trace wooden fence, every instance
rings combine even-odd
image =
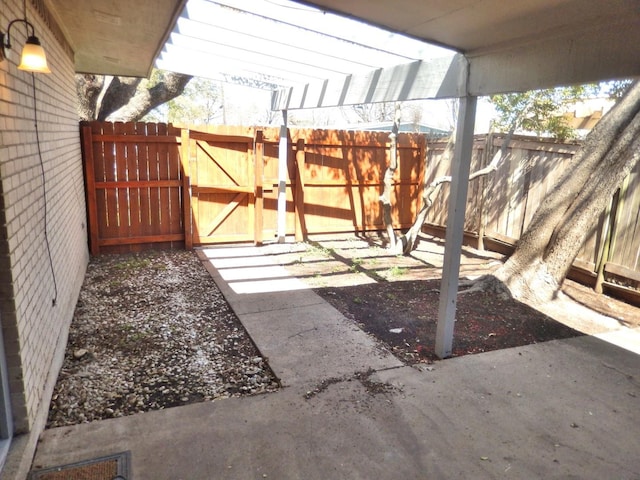
[[[81,125],[89,218],[91,253],[134,251],[148,248],[150,244],[188,246],[215,243],[252,241],[258,243],[275,238],[277,217],[279,128],[210,127],[197,130],[181,129],[161,124],[88,122]],[[379,197],[384,173],[389,160],[390,145],[387,133],[322,130],[290,129],[288,135],[286,233],[300,239],[309,234],[336,232],[353,232],[384,229]],[[425,141],[422,135],[400,134],[398,140],[399,163],[395,178],[392,217],[395,228],[401,229],[410,227],[419,205],[425,153]]]
[[[298,194],[303,196],[300,220],[305,223],[301,230],[302,235],[314,233],[372,231],[385,229],[380,198],[383,188],[383,179],[390,157],[390,146],[388,133],[378,132],[318,130],[291,130],[292,140],[300,149],[304,147],[304,155],[299,155],[297,163]],[[392,221],[395,228],[404,229],[411,226],[419,208],[426,144],[424,136],[415,134],[399,134],[398,139],[398,167],[394,176],[394,188],[392,192]]]
[[[473,181],[469,187],[465,224],[468,242],[476,246],[509,253],[522,233],[528,226],[537,207],[565,168],[580,144],[575,143],[565,144],[538,138],[516,136],[509,140],[506,157],[499,163],[497,172]],[[603,287],[638,303],[637,293],[624,287],[631,287],[636,291],[640,285],[640,165],[637,165],[612,200],[611,211],[602,213],[598,222],[590,229],[569,276],[594,287],[601,271],[600,281],[606,280]],[[505,135],[484,135],[475,137],[471,168],[472,172],[486,166],[503,145]],[[426,176],[428,182],[450,172],[450,163],[442,156],[447,143],[429,143]],[[428,218],[430,232],[443,236],[449,188],[446,184],[436,200]]]
[[[179,246],[184,244],[183,193],[186,179],[183,174],[180,155],[181,133],[179,129],[163,124],[132,123],[82,122],[81,134],[86,187],[90,248],[92,253],[138,251],[153,246]]]
[[[140,250],[155,245],[180,247],[213,243],[249,241],[260,243],[275,238],[277,217],[279,128],[209,127],[203,130],[180,129],[162,124],[89,122],[81,124],[87,192],[91,253]],[[301,241],[308,234],[384,230],[380,198],[383,176],[389,161],[390,147],[388,133],[293,129],[288,132],[286,233]],[[515,135],[508,144],[507,153],[495,173],[472,182],[469,189],[465,227],[468,239],[476,245],[508,253],[529,223],[533,213],[580,146]],[[606,280],[605,287],[627,296],[626,286],[638,289],[640,282],[640,166],[635,168],[612,201],[611,212],[604,212],[588,234],[571,275],[587,284],[595,284],[599,271]],[[406,229],[411,225],[419,206],[423,177],[428,181],[449,173],[450,164],[443,156],[445,142],[426,143],[423,135],[401,134],[398,141],[399,162],[392,195],[394,229]],[[475,137],[471,172],[486,166],[505,141],[501,134]],[[442,234],[445,228],[449,186],[445,184],[429,213],[427,232]]]

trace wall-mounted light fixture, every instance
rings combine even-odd
[[[21,22],[31,29],[31,33],[28,37],[23,48],[21,58],[21,62],[17,69],[33,72],[42,73],[52,73],[48,67],[44,50],[35,34],[33,25],[25,19],[15,19],[8,24],[5,42],[5,34],[0,32],[0,62],[6,59],[6,54],[5,49],[11,49],[10,31],[12,26],[17,22]]]

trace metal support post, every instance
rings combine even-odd
[[[279,147],[278,180],[277,222],[277,231],[278,243],[284,243],[286,235],[286,190],[287,176],[288,154],[288,139],[287,110],[282,110],[283,119],[283,123],[280,130]]]

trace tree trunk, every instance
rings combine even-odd
[[[416,247],[417,240],[422,227],[426,221],[428,212],[433,204],[433,197],[439,190],[440,185],[444,183],[450,183],[452,180],[451,176],[442,176],[434,180],[429,184],[425,184],[423,188],[422,202],[422,206],[416,217],[414,223],[404,236],[400,237],[396,244],[395,250],[397,254],[403,253],[408,256]],[[469,181],[485,176],[496,171],[501,160],[506,157],[508,147],[513,131],[511,131],[505,138],[502,147],[493,157],[490,163],[485,167],[470,174]],[[452,158],[455,141],[455,137],[451,137],[447,145],[443,154],[443,160]]]
[[[640,159],[640,82],[637,82],[588,135],[579,151],[575,154],[563,175],[539,206],[529,226],[519,240],[515,251],[506,263],[493,276],[506,286],[513,297],[535,303],[543,303],[554,298],[589,232],[621,183]]]
[[[399,239],[396,249],[398,254],[403,252],[406,256],[415,249],[418,237],[422,227],[426,221],[427,215],[433,203],[433,195],[438,191],[440,186],[444,183],[450,183],[452,179],[451,176],[443,176],[436,179],[429,184],[424,186],[422,200],[422,206],[416,217],[414,223],[404,236]]]
[[[106,120],[108,116],[129,103],[136,93],[136,91],[142,80],[141,78],[125,77],[113,77],[106,89],[101,103],[98,110],[97,120],[102,121]]]
[[[96,119],[96,111],[98,100],[104,85],[105,77],[101,75],[78,74],[76,77],[76,91],[78,99],[78,114],[80,119],[88,121]]]
[[[169,73],[165,75],[164,81],[159,83],[148,89],[137,89],[134,96],[129,96],[128,101],[122,106],[105,117],[109,121],[120,121],[125,122],[138,120],[150,111],[162,104],[180,95],[192,77],[187,75],[173,73]],[[125,88],[124,92],[129,92]]]
[[[390,162],[383,179],[383,193],[379,198],[382,204],[383,214],[383,218],[390,244],[389,248],[395,250],[397,240],[393,226],[391,211],[391,194],[393,187],[393,177],[397,168],[398,159],[397,150],[397,146],[400,116],[400,109],[399,104],[396,104],[396,111],[392,132],[389,136],[391,141],[390,156]]]
[[[108,83],[103,75],[76,75],[76,89],[78,97],[78,113],[80,120],[87,121],[97,120],[120,121],[138,121],[147,113],[162,104],[180,95],[192,77],[187,75],[172,73],[160,73],[161,81],[150,87],[144,86],[150,82],[143,82],[141,78],[119,77],[112,77]]]

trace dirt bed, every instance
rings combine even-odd
[[[416,251],[407,257],[390,254],[381,236],[358,237],[346,237],[337,239],[319,238],[311,240],[305,250],[283,258],[282,262],[291,273],[302,279],[327,301],[362,328],[381,341],[402,360],[408,363],[428,363],[436,360],[434,349],[439,300],[440,277],[445,244],[439,239],[423,235]],[[458,356],[559,339],[626,326],[637,326],[640,319],[640,309],[597,293],[568,280],[564,289],[566,294],[540,311],[518,301],[499,299],[488,292],[459,293],[452,355]],[[471,280],[496,269],[503,261],[503,256],[490,252],[483,252],[464,247],[461,265],[461,276]]]

